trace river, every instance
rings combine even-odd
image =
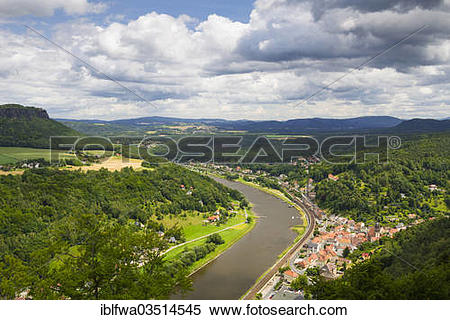
[[[196,273],[192,275],[193,285],[193,290],[182,297],[173,297],[177,299],[204,300],[229,299],[233,300],[238,299],[252,286],[259,277],[277,261],[279,254],[292,244],[297,235],[290,227],[299,225],[302,221],[296,209],[276,197],[259,190],[238,182],[233,182],[218,178],[214,179],[231,188],[241,191],[252,204],[254,213],[260,217],[254,228],[235,244],[216,259]]]

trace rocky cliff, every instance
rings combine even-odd
[[[0,105],[0,118],[17,119],[30,119],[34,118],[49,119],[48,113],[43,109],[31,107],[25,107],[20,105],[10,104],[5,105]]]

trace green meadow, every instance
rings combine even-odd
[[[205,218],[202,213],[193,212],[191,213],[186,213],[186,217],[179,217],[166,216],[160,221],[167,227],[171,227],[177,225],[183,228],[184,234],[187,242],[188,241],[216,232],[243,222],[245,221],[245,213],[243,209],[238,209],[235,217],[230,217],[226,222],[218,226],[214,223],[204,223]]]
[[[50,149],[21,148],[23,147],[0,147],[0,165],[9,164],[25,160],[29,160],[38,159],[42,158],[49,161],[51,157]],[[62,151],[57,151],[61,157],[66,158],[74,158],[75,156],[66,152],[68,151],[64,151],[60,150]]]
[[[255,223],[255,219],[253,219],[251,223],[247,224],[243,224],[224,231],[219,233],[225,243],[217,246],[216,250],[210,253],[202,259],[197,261],[191,266],[189,268],[191,272],[193,272],[199,269],[214,259],[230,247],[239,240],[254,227]],[[181,253],[185,250],[198,246],[203,245],[206,241],[206,239],[203,239],[196,241],[177,248],[169,252],[165,256],[165,260],[170,260],[174,259]]]

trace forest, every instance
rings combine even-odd
[[[135,171],[126,168],[119,172],[110,172],[106,170],[83,172],[45,168],[28,170],[21,176],[0,176],[0,283],[0,297],[10,299],[19,297],[41,299],[158,299],[167,298],[177,290],[188,290],[190,283],[186,276],[188,257],[181,257],[179,263],[165,261],[162,254],[168,247],[170,238],[183,239],[183,231],[177,226],[167,229],[159,221],[166,215],[184,215],[188,212],[213,212],[220,207],[228,208],[233,200],[243,200],[241,194],[222,185],[207,177],[201,176],[178,166],[166,164],[151,170]],[[220,239],[210,239],[204,248],[197,249],[197,257],[213,250]],[[164,237],[158,236],[158,231],[164,231]],[[192,190],[188,195],[185,188]]]
[[[332,213],[347,216],[357,221],[370,222],[377,221],[387,223],[395,217],[407,223],[408,216],[413,215],[424,218],[448,214],[450,206],[450,197],[448,193],[450,186],[450,134],[437,134],[435,135],[418,136],[405,141],[401,149],[392,151],[388,163],[378,163],[374,158],[359,164],[334,165],[327,163],[321,163],[312,167],[309,174],[315,183],[316,201],[320,207]],[[338,182],[327,178],[330,173],[339,177]]]

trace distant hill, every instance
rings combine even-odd
[[[126,132],[140,133],[144,133],[149,130],[160,129],[165,126],[181,126],[185,125],[194,126],[206,126],[216,128],[216,130],[233,131],[245,131],[255,133],[282,133],[333,132],[354,131],[370,129],[390,128],[395,126],[403,121],[397,118],[385,116],[379,116],[363,117],[347,119],[324,119],[320,118],[302,119],[297,119],[285,121],[262,121],[240,120],[208,119],[188,119],[164,117],[155,117],[108,121],[96,120],[79,120],[57,119],[68,126],[87,134],[128,133]]]
[[[306,134],[357,132],[358,133],[414,133],[439,132],[449,130],[449,120],[418,119],[406,120],[388,116],[371,116],[343,119],[310,118],[306,119],[295,119],[284,121],[277,121],[273,120],[265,121],[237,120],[211,119],[189,119],[153,116],[140,118],[108,121],[98,120],[81,120],[59,119],[62,123],[74,129],[87,134],[111,135],[120,134],[142,135],[155,130],[161,133],[187,133],[198,132],[199,128],[188,131],[169,127],[198,126],[208,127],[212,132],[223,131],[243,131],[251,133]]]
[[[373,128],[381,128],[392,127],[402,122],[402,120],[393,117],[381,116],[376,116],[372,117],[363,117],[348,119],[324,119],[320,118],[304,119],[297,119],[285,121],[259,121],[241,120],[205,119],[186,119],[163,117],[152,117],[124,120],[111,121],[110,123],[125,125],[133,125],[133,126],[157,124],[178,124],[182,123],[189,124],[200,124],[216,126],[217,128],[236,130],[245,130],[253,132],[281,132],[285,133],[296,132],[307,130],[328,131],[336,131],[360,129]]]
[[[170,131],[174,131],[174,133],[180,133],[180,130],[171,130],[167,127],[174,126],[204,126],[216,128],[220,128],[226,130],[247,130],[245,129],[233,129],[236,125],[240,128],[245,128],[245,124],[256,122],[254,121],[240,120],[234,121],[219,119],[189,119],[166,117],[152,116],[154,117],[146,117],[131,119],[115,120],[111,121],[97,120],[83,120],[61,119],[54,119],[67,126],[85,134],[92,135],[142,135],[149,131],[157,130]]]
[[[196,124],[194,123],[205,124],[210,124],[217,123],[228,122],[227,120],[219,119],[188,119],[178,118],[164,117],[155,116],[151,117],[146,117],[134,119],[115,120],[109,122],[112,123],[126,125],[135,125],[158,124],[168,124],[185,123]]]
[[[387,128],[395,126],[402,122],[400,119],[386,116],[372,116],[370,117],[362,117],[346,119],[324,119],[320,118],[304,119],[297,119],[285,121],[266,121],[253,123],[248,125],[248,130],[255,132],[267,132],[290,133],[313,132],[325,132],[346,131],[366,129],[370,129]]]
[[[403,122],[391,129],[397,132],[404,133],[408,133],[410,132],[415,133],[438,132],[446,131],[450,131],[450,120],[445,120],[423,119],[414,119],[408,120]]]
[[[76,136],[80,135],[78,132],[54,120],[50,119],[47,113],[44,109],[32,107],[27,107],[15,104],[8,104],[4,105],[0,105],[0,146],[28,147],[45,148],[49,148],[49,140],[51,136]]]

